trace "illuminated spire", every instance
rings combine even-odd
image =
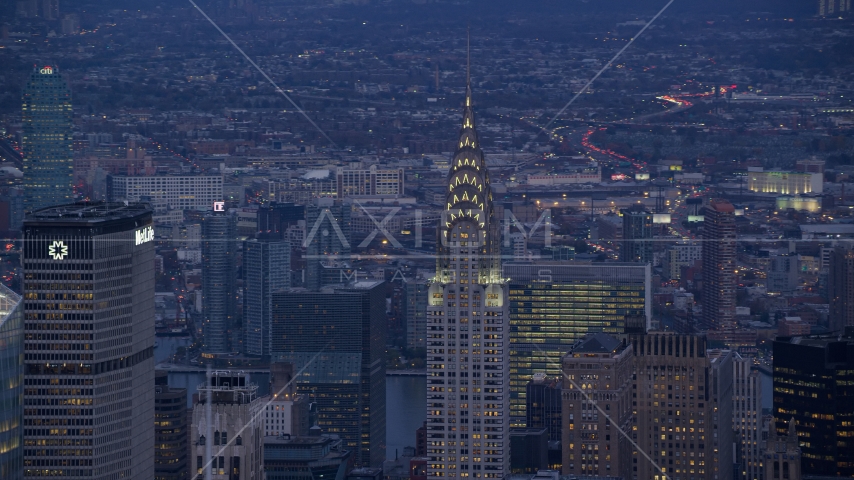
[[[440,272],[447,271],[452,253],[448,244],[442,244],[442,238],[452,238],[455,227],[464,222],[477,231],[476,236],[482,245],[478,282],[484,284],[498,282],[500,277],[499,244],[500,240],[494,215],[489,178],[484,157],[479,142],[473,108],[470,74],[470,34],[467,39],[466,94],[461,128],[458,142],[447,177],[448,187],[445,204],[445,209],[448,213],[439,226],[440,241],[437,270]]]

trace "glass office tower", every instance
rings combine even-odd
[[[221,354],[239,350],[236,345],[230,345],[229,329],[233,327],[236,311],[236,298],[235,275],[237,268],[237,229],[235,217],[229,213],[221,212],[213,212],[204,216],[201,226],[202,232],[202,271],[203,357],[215,354]]]
[[[243,255],[244,295],[243,304],[243,331],[244,335],[243,354],[253,356],[268,357],[270,353],[270,323],[272,299],[272,293],[291,287],[291,275],[290,261],[291,251],[290,242],[283,240],[276,240],[273,234],[264,234],[255,239],[244,242]]]
[[[0,285],[0,479],[17,480],[23,478],[23,326],[20,304],[20,297],[3,285]]]
[[[272,322],[272,357],[292,364],[297,372],[296,381],[298,392],[308,397],[317,408],[317,424],[323,432],[337,434],[344,441],[344,449],[354,452],[354,465],[361,467],[380,467],[385,459],[386,429],[385,337],[386,321],[385,284],[381,281],[359,281],[346,286],[326,287],[318,292],[296,289],[273,293]]]
[[[33,211],[46,206],[69,203],[73,195],[72,126],[72,109],[70,91],[63,77],[54,66],[42,66],[34,69],[24,90],[22,113],[22,135],[25,207],[26,211]]]
[[[561,359],[575,342],[589,333],[602,332],[613,335],[627,332],[648,330],[651,319],[651,270],[648,264],[626,263],[609,263],[591,264],[568,262],[539,262],[535,263],[509,263],[504,265],[504,277],[510,278],[510,355],[511,419],[513,426],[526,426],[526,386],[536,373],[557,378],[561,376]]]
[[[623,239],[620,251],[620,261],[625,262],[651,263],[653,259],[653,214],[642,209],[632,208],[621,211],[623,219]]]

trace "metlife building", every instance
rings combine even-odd
[[[94,479],[120,478],[149,480],[154,477],[154,388],[154,251],[151,208],[146,204],[102,203],[77,203],[40,209],[25,217],[23,232],[24,318],[24,468],[26,477],[49,476]]]

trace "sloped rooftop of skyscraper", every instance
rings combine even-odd
[[[76,203],[53,206],[40,209],[28,214],[27,220],[66,222],[82,219],[89,221],[96,220],[111,220],[131,218],[151,211],[150,206],[146,203],[100,202],[78,202]]]

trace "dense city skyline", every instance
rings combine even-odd
[[[594,480],[819,480],[854,477],[854,47],[852,0],[748,1],[354,0],[190,0],[184,3],[16,0],[0,5],[0,283],[0,476],[160,480],[424,480],[433,479]]]

